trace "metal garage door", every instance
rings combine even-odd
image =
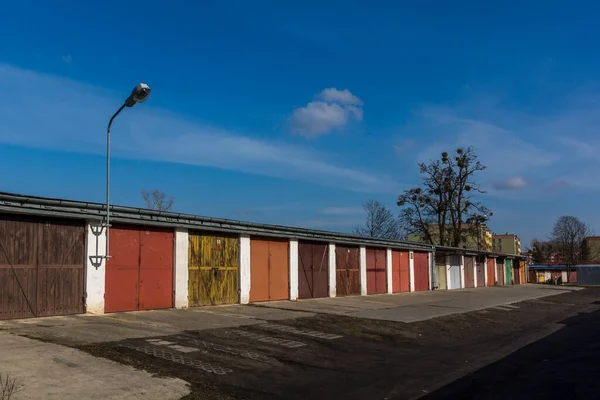
[[[505,281],[506,285],[512,285],[513,283],[512,264],[512,260],[510,259],[506,259],[505,262]]]
[[[505,268],[504,263],[504,259],[497,258],[496,261],[497,281],[498,285],[505,285],[505,279],[504,275]]]
[[[188,268],[189,272],[188,283],[188,298],[190,307],[199,306],[237,303],[239,296],[238,292],[239,274],[239,238],[235,235],[225,235],[221,233],[189,233]]]
[[[486,285],[485,276],[485,269],[486,267],[485,262],[485,258],[479,255],[476,259],[476,269],[477,283],[477,287],[483,287]]]
[[[298,272],[298,292],[299,298],[313,298],[328,297],[329,279],[329,247],[327,244],[306,242],[298,242],[298,255],[299,259]]]
[[[437,255],[436,253],[435,260],[436,268],[437,286],[440,290],[448,288],[447,281],[447,272],[446,259],[446,255]]]
[[[112,312],[144,310],[171,308],[173,304],[173,250],[174,234],[172,230],[156,228],[116,225],[109,230],[110,240],[110,258],[106,265],[105,312]]]
[[[386,249],[377,249],[367,248],[366,251],[367,264],[366,268],[367,272],[367,294],[382,294],[387,292],[386,265]]]
[[[394,293],[401,292],[406,292],[410,291],[409,270],[409,251],[402,251],[392,250],[392,267],[393,291]]]
[[[473,288],[475,285],[474,279],[475,273],[475,268],[474,257],[469,256],[465,256],[464,258],[465,266],[464,265],[465,287],[468,288]]]
[[[414,291],[425,291],[429,290],[429,253],[415,252],[413,253],[414,281]]]
[[[493,258],[488,258],[487,261],[487,286],[494,286],[495,284],[495,259]]]
[[[454,255],[450,257],[450,261],[449,278],[450,280],[448,285],[448,289],[461,289],[461,267],[460,256]]]
[[[352,247],[336,246],[336,296],[359,295],[360,293],[359,247]]]
[[[0,220],[0,319],[22,318],[83,313],[84,308],[85,227],[83,221],[63,220],[21,216],[1,215]]]
[[[254,302],[289,299],[289,244],[288,240],[282,239],[251,237],[251,274],[250,301]]]

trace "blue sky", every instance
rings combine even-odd
[[[558,215],[576,215],[600,231],[599,195],[600,55],[596,50],[600,29],[596,19],[600,6],[592,2],[501,2],[387,2],[177,1],[62,2],[23,1],[6,3],[0,16],[0,112],[0,157],[5,164],[0,180],[0,191],[103,202],[104,196],[105,123],[139,80],[154,88],[148,102],[124,111],[113,124],[112,201],[121,205],[143,206],[140,189],[158,188],[176,197],[175,210],[204,215],[343,231],[365,220],[360,205],[366,199],[378,199],[396,211],[395,199],[402,190],[420,182],[416,162],[436,157],[442,151],[472,144],[488,169],[478,179],[488,193],[482,200],[496,213],[490,225],[494,232],[517,232],[526,244],[534,237],[545,237]]]

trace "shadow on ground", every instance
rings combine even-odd
[[[546,399],[600,399],[600,314],[600,309],[587,313],[581,313],[558,322],[566,326],[552,334],[518,350],[506,357],[440,389],[424,398],[428,400],[457,398],[455,399],[531,399],[535,398]],[[591,304],[600,304],[598,300]]]

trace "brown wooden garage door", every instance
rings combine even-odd
[[[367,275],[367,294],[382,294],[387,292],[386,265],[386,249],[377,249],[367,248],[366,253],[367,263],[366,267]]]
[[[505,285],[505,278],[504,280],[505,271],[504,273],[505,267],[505,260],[503,259],[497,258],[496,261],[497,281],[498,285]]]
[[[413,263],[414,270],[414,287],[415,291],[425,291],[429,290],[429,254],[422,252],[413,252],[414,264]]]
[[[251,277],[250,300],[252,302],[289,299],[289,244],[287,240],[283,239],[251,237]]]
[[[359,295],[360,291],[359,247],[354,247],[336,246],[336,296]]]
[[[109,252],[111,257],[108,261],[106,269],[105,300],[105,312],[113,312],[172,308],[173,304],[173,254],[174,234],[172,230],[146,227],[116,225],[109,230],[110,240],[110,247]]]
[[[495,284],[495,259],[493,258],[488,258],[487,261],[487,286],[494,286]]]
[[[239,237],[235,235],[228,235],[220,233],[190,232],[189,236],[188,267],[188,298],[190,307],[208,305],[231,304],[238,302],[239,266]]]
[[[392,250],[392,284],[394,293],[401,292],[406,292],[410,291],[409,262],[409,251],[404,251]]]
[[[85,227],[82,221],[64,220],[5,215],[0,215],[0,319],[22,318],[82,313],[84,309]]]
[[[464,275],[465,287],[468,288],[472,288],[475,286],[474,283],[474,278],[475,274],[474,267],[474,258],[470,256],[465,256],[464,259]]]
[[[306,242],[299,242],[298,247],[298,255],[299,259],[298,272],[298,290],[299,298],[313,298],[328,297],[329,279],[328,269],[329,261],[329,246],[326,244]]]
[[[486,283],[485,280],[485,269],[486,267],[485,262],[485,258],[482,256],[477,256],[475,260],[476,262],[477,287],[484,287]]]

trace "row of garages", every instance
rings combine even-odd
[[[420,291],[516,283],[510,259],[487,259],[483,256],[436,255],[434,264],[431,252],[419,248],[405,249],[311,240],[222,232],[197,231],[172,227],[145,226],[130,224],[113,225],[110,229],[110,259],[102,262],[105,240],[104,231],[92,223],[79,219],[63,219],[20,215],[0,214],[0,319],[21,318],[94,312],[99,313],[283,300]]]

